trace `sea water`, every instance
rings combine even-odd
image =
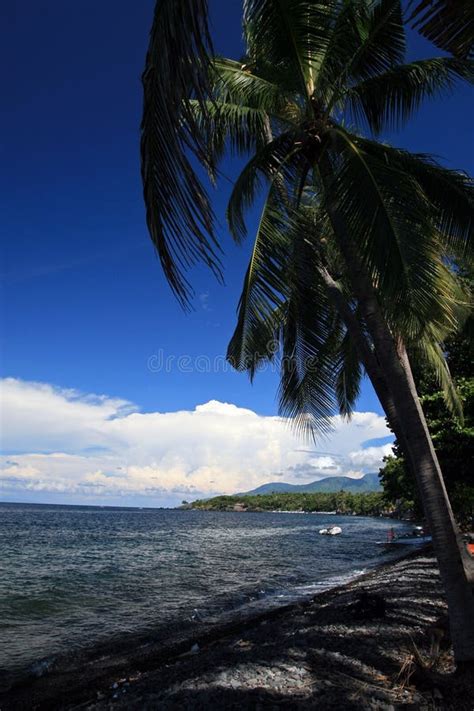
[[[281,604],[332,586],[396,556],[378,545],[390,526],[403,530],[407,525],[380,518],[354,517],[323,514],[238,513],[172,510],[76,507],[16,504],[0,504],[0,670],[7,673],[39,669],[57,656],[136,635],[151,634],[164,637],[182,626],[214,620],[225,611],[240,608]],[[341,536],[320,536],[318,530],[329,525],[342,526]]]

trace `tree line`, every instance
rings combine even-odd
[[[378,516],[389,512],[394,509],[389,507],[382,492],[353,493],[344,491],[330,493],[279,493],[233,496],[220,496],[205,500],[198,500],[189,505],[192,509],[223,511],[231,511],[242,508],[249,511],[283,511],[306,512],[329,511],[341,514],[367,515]]]

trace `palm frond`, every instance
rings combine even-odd
[[[340,344],[335,386],[335,390],[340,414],[344,417],[349,419],[352,414],[354,406],[359,396],[363,371],[360,359],[349,333],[346,332]]]
[[[425,37],[442,49],[460,58],[474,57],[474,5],[471,0],[421,0],[416,6],[408,20],[412,22],[414,27]]]
[[[376,0],[372,2],[354,3],[353,32],[357,33],[359,39],[358,43],[350,42],[352,52],[337,76],[332,79],[339,89],[352,81],[358,81],[372,77],[389,70],[404,60],[406,48],[405,32],[401,4],[400,0]]]
[[[244,0],[244,27],[249,57],[258,65],[261,60],[268,66],[273,66],[275,74],[282,76],[281,69],[283,67],[283,75],[290,83],[291,88],[299,91],[303,97],[310,98],[314,89],[313,70],[318,58],[323,52],[329,41],[328,25],[333,17],[335,7],[334,3],[322,3],[309,0]]]
[[[368,9],[367,16],[360,24],[361,45],[351,62],[347,78],[358,79],[367,78],[388,70],[404,60],[406,49],[405,31],[402,6],[400,0],[375,0],[375,2],[364,3]]]
[[[468,285],[454,268],[444,260],[440,260],[438,288],[443,298],[434,308],[430,319],[426,324],[425,329],[418,338],[406,341],[408,351],[416,356],[417,363],[424,365],[434,375],[443,394],[446,405],[455,418],[462,422],[463,418],[463,407],[456,386],[451,376],[443,347],[446,341],[460,332],[468,321],[471,313],[471,296]]]
[[[232,236],[239,243],[246,235],[246,228],[244,218],[244,212],[252,203],[265,182],[287,181],[291,184],[295,175],[301,167],[302,162],[306,163],[301,154],[301,148],[297,140],[301,137],[301,131],[287,131],[260,148],[242,170],[235,183],[227,206],[227,221]]]
[[[332,428],[332,417],[337,409],[337,403],[334,384],[340,344],[343,334],[342,323],[327,295],[326,289],[319,272],[321,230],[318,210],[311,210],[301,204],[298,209],[291,212],[291,219],[288,223],[288,253],[286,261],[286,281],[288,285],[288,298],[286,304],[286,317],[281,330],[281,362],[279,396],[279,412],[290,419],[294,428],[302,435],[312,438],[327,434]]]
[[[338,349],[343,333],[343,327],[328,298],[317,268],[318,240],[316,222],[300,211],[292,210],[282,199],[278,186],[273,185],[264,206],[239,305],[238,322],[228,350],[228,357],[234,368],[247,371],[252,379],[262,361],[277,361],[280,365],[279,410],[301,434],[312,437],[328,433],[332,426],[331,417],[337,408],[334,384],[338,357]]]
[[[282,336],[282,352],[280,378],[278,397],[280,414],[289,418],[292,426],[299,434],[311,439],[329,434],[333,427],[333,417],[337,408],[334,392],[334,363],[337,357],[337,333],[331,321],[325,319],[325,313],[315,313],[316,308],[327,302],[325,293],[321,290],[320,297],[324,301],[320,302],[313,296],[310,307],[293,295],[288,304],[287,318]]]
[[[188,267],[201,260],[220,278],[219,249],[213,233],[213,213],[207,194],[187,154],[190,149],[199,159],[205,156],[206,148],[190,99],[196,99],[204,109],[209,93],[209,71],[212,48],[208,27],[207,0],[183,0],[179,4],[173,0],[157,0],[143,77],[144,100],[141,130],[141,168],[148,229],[170,286],[183,305],[188,305],[192,290],[184,275]]]
[[[221,158],[227,148],[234,154],[247,155],[263,144],[267,125],[268,117],[264,111],[239,104],[215,100],[206,102],[204,110],[197,101],[191,102],[195,111],[196,120],[206,145],[206,155],[213,157],[211,162],[207,167],[213,181],[216,177],[215,165],[217,161]]]
[[[435,248],[435,230],[431,220],[430,205],[425,195],[415,180],[391,165],[363,151],[356,143],[356,138],[341,129],[332,129],[333,143],[327,152],[331,165],[332,179],[329,183],[325,179],[326,203],[329,215],[335,210],[344,222],[344,234],[340,234],[340,227],[332,225],[339,239],[347,239],[349,235],[361,263],[367,271],[371,282],[385,303],[389,304],[394,319],[401,323],[405,315],[410,314],[410,329],[421,328],[429,316],[434,296],[438,260],[434,258]]]
[[[442,349],[439,343],[433,338],[424,338],[417,345],[416,353],[419,362],[424,362],[427,368],[434,374],[443,394],[444,401],[451,414],[462,424],[464,420],[463,407],[462,402],[452,377]]]
[[[354,141],[365,153],[374,157],[378,156],[378,160],[394,166],[397,170],[410,176],[418,183],[427,197],[433,209],[432,219],[444,242],[444,248],[448,254],[453,254],[463,259],[467,257],[472,259],[474,247],[474,180],[464,172],[444,168],[433,157],[426,154],[416,154],[384,144],[359,137],[354,137]]]
[[[347,2],[342,4],[335,16],[328,31],[329,40],[315,63],[315,92],[324,104],[328,104],[328,99],[332,95],[334,88],[341,80],[350,66],[351,61],[359,50],[362,40],[359,30],[359,24],[358,20],[360,11],[365,14],[362,3],[354,2]]]
[[[212,88],[214,99],[224,102],[243,105],[266,112],[270,116],[289,122],[294,122],[301,118],[301,109],[293,94],[284,90],[280,85],[276,84],[269,78],[263,77],[257,73],[255,67],[244,63],[222,58],[216,58],[213,63],[214,69],[212,76]]]
[[[249,372],[252,379],[261,360],[273,360],[278,350],[278,334],[281,323],[281,316],[288,291],[288,286],[285,276],[285,266],[288,255],[287,221],[279,203],[279,192],[273,184],[269,190],[262,210],[251,256],[245,277],[243,289],[239,302],[237,325],[228,347],[227,358],[237,370]]]
[[[453,90],[461,79],[474,84],[474,62],[466,60],[439,57],[441,58],[426,59],[395,67],[377,76],[365,80],[350,88],[346,96],[355,119],[367,123],[371,131],[377,134],[388,128],[398,128],[403,125],[427,98],[432,99],[447,95]]]

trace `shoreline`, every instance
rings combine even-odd
[[[3,679],[0,675],[0,702],[3,694],[8,695],[9,691],[22,685],[34,685],[42,676],[46,679],[65,672],[79,663],[86,664],[102,658],[128,654],[133,650],[143,650],[148,654],[148,647],[155,645],[163,645],[172,653],[175,646],[179,648],[182,641],[190,644],[214,630],[231,628],[236,623],[244,625],[265,616],[284,611],[300,604],[304,604],[323,594],[347,585],[409,555],[414,551],[398,549],[396,557],[387,558],[363,565],[341,574],[334,574],[319,581],[282,588],[259,597],[248,596],[247,600],[203,615],[196,610],[197,615],[177,621],[177,617],[157,624],[151,629],[124,632],[104,638],[86,646],[75,646],[72,652],[52,652],[46,656],[39,657],[28,664],[2,670]]]
[[[295,593],[286,602],[273,595],[220,611],[217,616],[199,617],[193,622],[189,620],[183,624],[167,622],[151,631],[124,634],[117,638],[99,642],[91,646],[77,649],[70,653],[53,654],[39,659],[29,666],[7,671],[6,680],[0,681],[0,700],[22,696],[21,689],[41,690],[51,680],[54,684],[58,678],[69,679],[79,664],[83,670],[98,662],[106,666],[106,677],[116,668],[121,671],[125,659],[131,664],[146,668],[148,657],[167,659],[186,652],[195,643],[205,643],[209,640],[217,639],[234,630],[257,624],[261,619],[272,619],[302,604],[308,604],[314,599],[351,583],[393,563],[394,559],[382,562],[362,572],[354,570],[342,578],[335,576],[320,583],[320,590],[309,590],[305,593]],[[398,561],[414,552],[400,552]],[[102,676],[94,667],[93,677]]]
[[[154,675],[160,676],[164,669],[176,668],[170,676],[186,675],[186,661],[203,664],[206,651],[216,655],[216,649],[227,647],[229,638],[258,634],[266,627],[296,626],[295,618],[312,613],[318,614],[322,625],[328,612],[341,597],[354,595],[365,587],[391,594],[386,588],[387,578],[393,577],[400,566],[413,578],[414,587],[420,583],[420,574],[415,571],[416,561],[423,560],[427,553],[419,550],[406,553],[395,561],[385,562],[341,585],[324,590],[305,599],[265,610],[248,611],[243,615],[237,610],[229,611],[219,622],[184,631],[167,640],[155,640],[148,638],[136,639],[132,650],[129,643],[108,645],[94,649],[94,656],[85,654],[63,659],[61,664],[52,669],[52,673],[23,682],[0,696],[1,711],[21,709],[71,709],[75,707],[105,709],[122,703],[117,691],[123,696],[124,708],[144,708],[145,698],[151,694],[169,695],[172,678],[167,682],[153,680]],[[440,590],[437,591],[437,612],[442,612],[444,604]],[[432,575],[431,583],[440,587],[436,570]],[[175,708],[172,704],[168,706],[160,699],[159,708]]]

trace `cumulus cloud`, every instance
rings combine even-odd
[[[296,436],[287,422],[278,417],[261,416],[251,410],[213,400],[186,411],[141,413],[134,404],[122,399],[85,394],[44,384],[8,378],[2,381],[2,450],[0,480],[0,497],[12,500],[45,500],[45,495],[68,502],[174,505],[182,500],[247,490],[274,479],[300,483],[331,475],[361,476],[364,472],[376,470],[390,446],[363,448],[364,442],[389,435],[384,418],[372,412],[355,413],[350,423],[344,422],[338,417],[333,417],[334,433],[324,443],[324,453],[306,446]]]
[[[349,458],[352,464],[358,467],[364,467],[373,468],[378,466],[382,460],[384,456],[388,456],[391,452],[393,446],[390,443],[379,446],[371,446],[364,449],[349,453]]]

